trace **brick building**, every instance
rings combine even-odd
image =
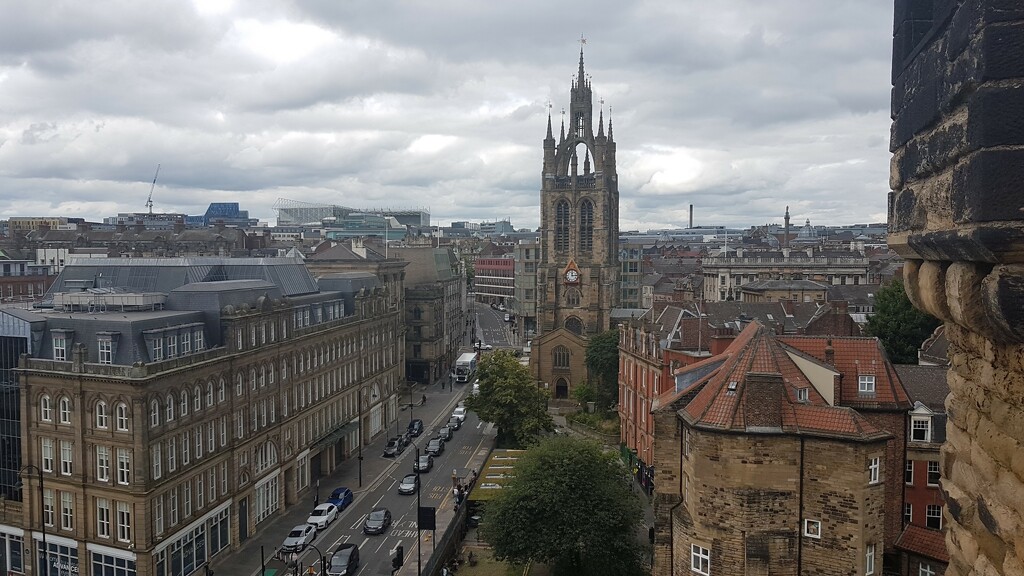
[[[937,2],[930,0],[901,0],[894,3],[892,118],[888,244],[906,260],[904,276],[907,292],[915,306],[944,321],[950,360],[947,435],[940,454],[940,483],[946,502],[943,519],[949,562],[946,575],[1015,575],[1024,573],[1024,497],[1024,480],[1020,465],[1024,435],[1024,277],[1021,256],[1024,245],[1024,198],[1019,187],[1024,178],[1024,129],[1019,121],[1024,111],[1024,94],[1020,87],[1024,74],[1024,11],[1019,2],[1003,0]]]
[[[656,399],[654,406],[654,460],[658,473],[655,506],[654,572],[655,576],[703,574],[881,574],[885,532],[887,479],[900,470],[887,465],[886,451],[891,435],[851,408],[833,405],[839,383],[834,368],[784,344],[769,329],[753,321],[724,352],[676,372],[674,387]]]
[[[904,503],[903,532],[896,544],[902,554],[901,565],[902,574],[909,576],[942,576],[949,559],[944,547],[942,515],[945,504],[940,488],[940,446],[945,441],[946,427],[945,399],[949,391],[946,379],[948,368],[944,366],[916,365],[895,365],[896,370],[915,406],[910,413],[904,476]]]

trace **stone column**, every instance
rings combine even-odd
[[[893,63],[891,166],[889,208],[889,245],[907,259],[905,274],[907,292],[915,306],[945,321],[950,353],[947,440],[941,451],[942,487],[946,500],[944,523],[950,562],[946,575],[1007,575],[1024,573],[1024,255],[1024,4],[1011,0],[896,0]]]

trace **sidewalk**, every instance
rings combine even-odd
[[[305,523],[317,491],[315,480],[310,487],[298,496],[298,502],[277,512],[273,518],[266,520],[255,527],[250,536],[240,547],[227,553],[220,554],[211,560],[210,566],[218,576],[259,576],[261,557],[265,564],[265,575],[283,576],[288,570],[283,561],[274,558],[274,553],[280,545],[288,528]],[[379,458],[387,439],[394,435],[394,423],[376,438],[363,446],[362,481],[360,487],[359,462],[355,454],[341,463],[333,473],[319,478],[319,502],[325,501],[334,487],[347,486],[354,492],[356,499],[371,490],[379,480],[400,464],[397,460]],[[442,418],[446,421],[454,406],[469,391],[464,385],[453,390],[446,386],[443,393],[437,385],[417,385],[413,389],[413,397],[418,400],[424,393],[427,397],[426,405],[414,405],[412,417],[422,419],[427,430],[435,428]],[[399,412],[399,427],[404,433],[409,417],[408,408]],[[438,531],[442,530],[440,523],[442,514],[438,509]],[[237,518],[236,507],[232,506],[233,518]]]

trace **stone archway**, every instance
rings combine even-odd
[[[564,378],[560,378],[556,381],[555,390],[555,399],[567,399],[569,396],[569,385],[568,381]]]

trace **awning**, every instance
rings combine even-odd
[[[349,433],[358,428],[358,422],[349,422],[330,432],[316,441],[313,447],[314,450],[318,450],[330,445],[337,443],[340,439]]]

